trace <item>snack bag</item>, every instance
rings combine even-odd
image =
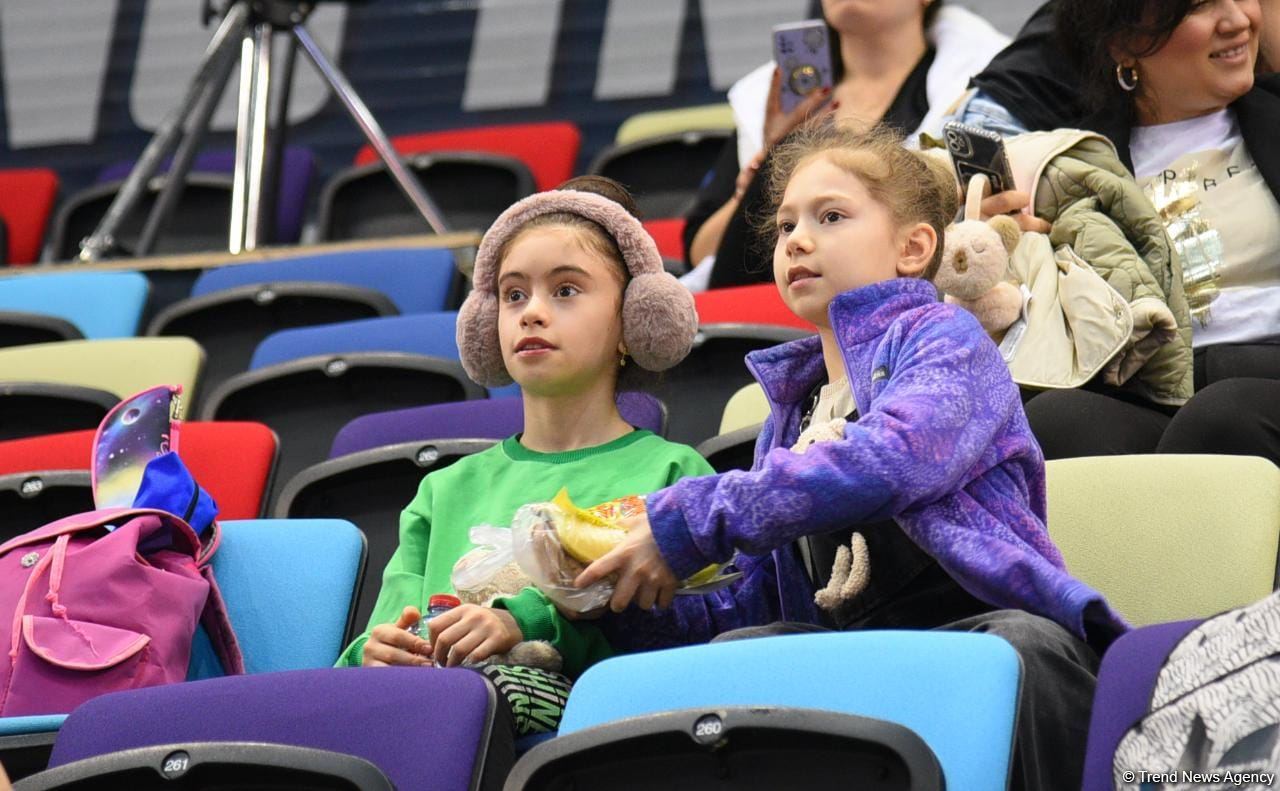
[[[512,524],[512,548],[515,560],[536,586],[561,607],[584,614],[604,607],[613,593],[613,583],[603,580],[583,589],[574,588],[573,581],[590,563],[602,557],[619,544],[626,532],[622,522],[629,517],[646,512],[643,496],[628,496],[585,509],[577,507],[569,497],[567,490],[562,488],[551,502],[526,505],[517,511]],[[721,575],[722,565],[712,565],[686,580],[678,592],[686,594],[702,594],[718,589],[738,578],[740,573]]]

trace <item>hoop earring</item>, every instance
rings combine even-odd
[[[1117,63],[1116,70],[1116,78],[1119,85],[1125,92],[1132,92],[1138,87],[1139,79],[1139,73],[1136,67],[1127,67],[1131,75],[1127,81],[1124,73],[1125,67]]]

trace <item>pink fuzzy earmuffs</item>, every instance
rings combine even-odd
[[[457,325],[457,342],[463,367],[473,380],[485,387],[499,387],[513,382],[503,361],[498,332],[498,300],[495,287],[500,265],[498,254],[526,223],[541,215],[565,212],[579,215],[600,225],[615,239],[631,277],[624,294],[622,311],[623,340],[634,363],[650,371],[661,371],[676,365],[688,354],[696,334],[698,321],[691,293],[665,269],[655,243],[637,219],[616,202],[595,193],[572,190],[555,190],[532,195],[512,205],[494,222],[482,240],[474,266],[473,289],[460,309]]]

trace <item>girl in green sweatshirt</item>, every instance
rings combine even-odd
[[[338,665],[456,665],[483,661],[526,640],[546,640],[561,653],[564,673],[572,677],[611,652],[598,629],[590,623],[566,620],[542,593],[531,587],[490,607],[463,605],[427,622],[429,632],[417,637],[407,629],[418,621],[431,594],[452,592],[450,577],[453,564],[472,547],[468,529],[479,524],[509,525],[520,505],[549,500],[565,485],[576,502],[588,504],[658,490],[685,476],[711,474],[711,467],[692,449],[627,425],[616,408],[617,381],[630,365],[657,372],[679,363],[691,347],[697,323],[691,296],[663,267],[654,243],[634,217],[632,199],[619,184],[599,177],[583,177],[514,204],[490,227],[479,248],[473,276],[474,288],[458,315],[458,343],[464,368],[474,380],[491,388],[516,381],[523,393],[524,432],[423,478],[417,495],[401,515],[399,547],[387,565],[368,630],[342,653]]]

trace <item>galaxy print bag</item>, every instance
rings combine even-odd
[[[202,623],[227,673],[243,673],[243,662],[209,563],[219,543],[215,503],[194,481],[175,452],[178,423],[170,417],[177,389],[154,388],[124,401],[105,417],[95,440],[93,471],[96,510],[67,517],[15,538],[0,546],[0,624],[8,626],[6,654],[0,662],[0,716],[67,713],[84,701],[103,693],[185,680],[196,628]]]

